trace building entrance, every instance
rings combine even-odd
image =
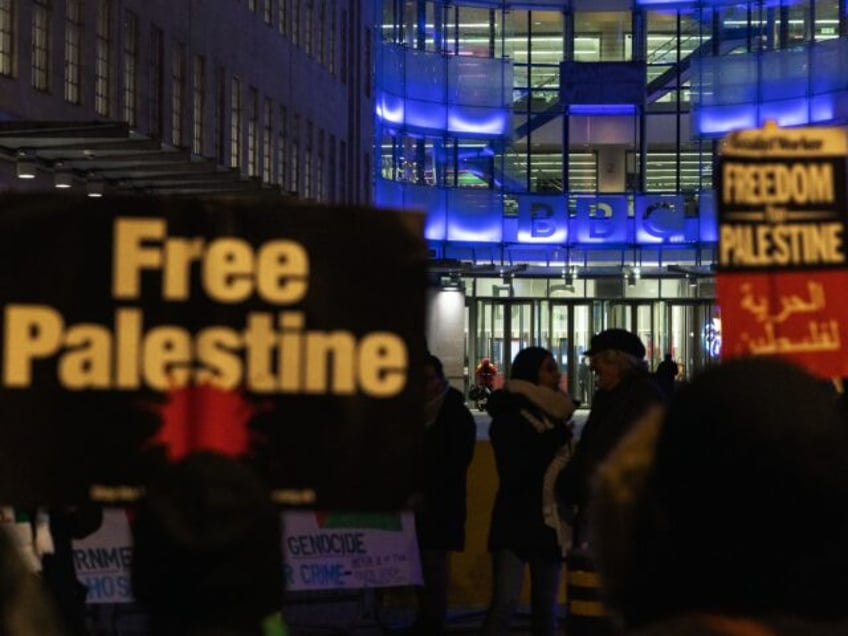
[[[717,307],[712,300],[587,300],[488,298],[466,298],[466,382],[474,384],[474,368],[486,356],[498,366],[497,389],[509,375],[510,363],[519,350],[532,345],[545,347],[554,353],[562,373],[561,387],[579,400],[589,406],[595,383],[583,353],[589,348],[591,336],[604,329],[614,327],[626,329],[638,335],[646,346],[646,359],[649,369],[654,369],[668,352],[680,366],[679,380],[683,381],[691,378],[693,374],[718,360],[721,337],[721,326]]]

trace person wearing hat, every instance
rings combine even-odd
[[[573,458],[559,476],[557,483],[557,492],[561,505],[575,514],[575,546],[587,548],[586,509],[591,478],[596,468],[636,421],[652,406],[664,403],[665,396],[653,380],[644,363],[646,349],[638,336],[624,329],[610,328],[592,336],[589,349],[584,353],[590,358],[590,368],[596,376],[596,392],[593,397],[591,410],[576,447]]]
[[[621,634],[633,636],[842,636],[848,633],[848,505],[848,471],[844,470],[848,447],[848,426],[832,399],[832,389],[816,377],[789,362],[768,356],[731,359],[708,369],[675,393],[666,411],[651,412],[633,428],[596,472],[591,507],[593,546],[608,608],[618,619]]]
[[[533,346],[520,350],[512,362],[509,378],[502,389],[494,392],[487,405],[491,419],[489,436],[494,453],[498,478],[498,487],[491,518],[488,546],[492,559],[492,596],[481,633],[485,636],[506,636],[519,600],[525,566],[529,565],[531,586],[532,632],[535,636],[554,636],[557,626],[557,596],[566,537],[556,506],[554,487],[557,475],[570,457],[571,430],[568,423],[576,407],[572,399],[559,389],[560,375],[557,363],[550,350]]]

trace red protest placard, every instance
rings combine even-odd
[[[848,264],[846,260],[846,158],[848,142],[844,128],[809,128],[781,129],[769,124],[765,128],[734,132],[723,140],[717,184],[719,211],[718,298],[722,314],[723,331],[722,356],[727,357],[746,355],[774,355],[787,358],[825,377],[848,376],[848,292]]]

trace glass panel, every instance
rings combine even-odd
[[[462,56],[485,57],[492,57],[494,53],[494,26],[490,20],[490,11],[486,9],[459,7],[459,26],[457,54]]]
[[[511,304],[509,311],[510,324],[509,331],[509,341],[506,347],[506,352],[510,363],[520,350],[528,346],[538,344],[537,339],[538,333],[535,327],[533,305],[529,303]]]
[[[576,396],[574,387],[576,383],[570,375],[569,363],[570,359],[569,338],[568,305],[562,304],[555,304],[550,307],[550,312],[543,312],[543,315],[550,315],[550,334],[548,347],[553,353],[561,372],[560,389]]]
[[[835,0],[817,0],[815,3],[815,14],[814,37],[817,41],[837,38],[839,26],[839,2]]]
[[[505,13],[504,20],[504,57],[510,57],[515,63],[526,63],[528,60],[528,22],[529,12],[525,10],[510,10]]]
[[[635,332],[642,341],[646,349],[646,360],[650,361],[659,354],[654,351],[655,347],[653,316],[654,303],[649,304],[641,304],[636,307],[636,328]]]
[[[631,13],[627,11],[604,11],[600,12],[579,12],[575,14],[575,61],[629,61],[632,57],[632,28]]]

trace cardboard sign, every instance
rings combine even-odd
[[[719,172],[716,185],[719,200],[718,297],[722,315],[722,356],[775,355],[788,358],[823,376],[848,376],[848,358],[845,354],[848,343],[848,309],[846,247],[846,175],[848,144],[844,128],[803,128],[781,129],[769,124],[762,129],[740,131],[728,135],[722,142]]]
[[[413,514],[409,512],[365,513],[330,513],[290,510],[281,515],[285,584],[286,591],[374,588],[420,584],[422,580]],[[77,578],[88,587],[87,604],[117,604],[134,602],[131,584],[131,567],[133,555],[132,537],[126,513],[122,508],[105,509],[101,527],[94,533],[83,539],[73,541],[74,566]]]
[[[373,588],[421,584],[421,575],[413,513],[409,512],[398,513],[358,514],[326,513],[307,511],[289,511],[283,515],[283,543],[285,586],[288,591]]]
[[[86,497],[111,504],[133,499],[151,471],[196,449],[209,449],[251,459],[281,502],[347,509],[400,508],[411,490],[412,470],[422,428],[421,412],[426,266],[422,216],[377,210],[312,206],[295,207],[280,200],[111,198],[97,200],[60,196],[9,195],[0,198],[0,452],[0,501],[16,504],[75,501]]]

